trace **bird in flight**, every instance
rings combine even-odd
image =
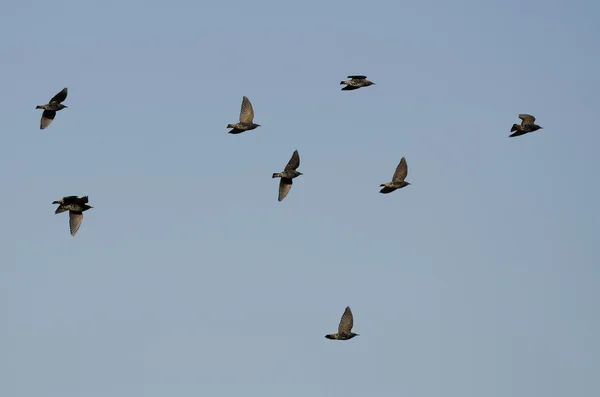
[[[531,115],[527,114],[519,114],[518,118],[519,117],[522,121],[520,125],[514,123],[510,131],[513,132],[509,137],[514,137],[526,134],[535,131],[539,129],[543,129],[543,127],[535,124],[535,117]]]
[[[341,89],[343,90],[354,90],[363,87],[364,87],[376,84],[366,79],[366,76],[360,75],[354,75],[352,76],[348,76],[349,80],[345,81],[341,81],[340,84],[343,85],[347,85]]]
[[[53,202],[53,204],[59,204],[59,207],[56,209],[55,214],[58,214],[69,210],[69,216],[70,234],[74,237],[81,225],[83,218],[83,212],[88,210],[93,207],[87,205],[88,201],[88,195],[80,198],[76,196],[66,196],[59,200]]]
[[[36,109],[43,109],[40,125],[40,129],[44,129],[48,127],[52,122],[56,116],[56,112],[68,107],[62,103],[67,97],[68,92],[66,87],[53,97],[48,104],[36,106]]]
[[[404,187],[411,184],[408,182],[404,182],[408,172],[406,160],[403,156],[396,169],[391,182],[385,183],[380,185],[380,187],[384,187],[379,192],[385,194],[390,193],[396,190]]]
[[[353,325],[353,315],[351,311],[350,307],[346,307],[346,308],[341,318],[338,328],[338,332],[334,334],[329,334],[324,337],[334,340],[347,340],[359,335],[355,333],[351,332]]]
[[[300,160],[299,155],[297,150],[295,150],[291,158],[285,168],[283,172],[273,173],[272,178],[280,178],[278,201],[282,201],[288,194],[292,186],[292,180],[303,173],[296,171],[300,164]]]
[[[245,131],[252,130],[260,126],[260,125],[253,123],[254,116],[254,112],[252,104],[246,96],[244,96],[242,101],[240,115],[238,123],[230,124],[227,125],[227,128],[232,128],[232,130],[228,132],[232,134],[237,134],[241,133]]]

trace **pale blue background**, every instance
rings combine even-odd
[[[598,129],[600,50],[600,7],[597,1],[299,1],[21,1],[3,2],[0,16],[2,89],[0,272],[0,397],[256,396],[261,397],[380,396],[441,397],[600,396],[599,244]],[[55,215],[52,201],[66,195],[89,195],[91,206],[75,239],[69,235],[67,214]],[[270,174],[282,170],[295,148],[301,153],[301,173],[285,202],[277,202],[277,183]],[[47,130],[39,131],[40,111],[34,109],[67,85],[67,106]],[[260,128],[237,136],[227,134],[226,124],[237,121],[242,95],[251,98]],[[324,334],[334,332],[346,304],[354,309],[357,338],[347,342],[326,341]],[[379,184],[389,181],[401,156],[408,158],[410,186],[389,195],[379,195]],[[522,112],[534,114],[544,130],[509,140],[509,129]],[[365,74],[378,85],[343,93],[338,82],[350,74]]]

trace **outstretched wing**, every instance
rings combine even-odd
[[[253,122],[254,114],[253,108],[252,105],[249,100],[245,95],[243,99],[241,107],[240,118],[240,123],[250,124]]]
[[[54,119],[56,115],[56,111],[46,110],[44,110],[42,114],[40,125],[40,129],[42,129],[42,130],[46,128],[51,124]]]
[[[351,332],[351,330],[353,327],[353,315],[351,311],[350,307],[346,307],[346,308],[341,318],[338,328],[338,333],[343,333],[347,334]]]
[[[400,162],[397,167],[392,179],[394,183],[398,182],[402,182],[406,178],[408,170],[407,169],[407,165],[406,160],[403,156]]]
[[[83,219],[83,216],[82,212],[69,211],[69,218],[70,232],[72,236],[76,236],[75,235],[80,227]]]
[[[355,75],[351,76],[348,76],[348,78],[355,80],[360,80],[365,79],[368,77],[361,75]]]
[[[534,124],[535,120],[535,117],[531,115],[527,114],[519,114],[519,117],[522,121],[521,125],[532,124]]]
[[[280,181],[279,188],[278,201],[282,201],[288,194],[291,188],[293,183],[291,178],[281,178]]]
[[[64,101],[67,97],[68,92],[66,87],[62,90],[51,99],[50,102],[56,102],[60,103]]]
[[[297,150],[295,150],[291,158],[288,163],[285,167],[284,171],[288,171],[295,170],[299,167],[300,164],[300,160],[299,155]]]

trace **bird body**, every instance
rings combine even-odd
[[[360,335],[355,333],[351,332],[353,325],[353,315],[351,311],[350,307],[346,307],[346,308],[341,318],[340,322],[338,326],[338,333],[325,335],[326,339],[339,340],[347,340]]]
[[[363,87],[364,87],[376,84],[366,79],[366,76],[360,75],[352,75],[354,76],[348,76],[348,78],[352,80],[342,81],[340,83],[341,85],[346,84],[346,87],[343,87],[342,90],[354,90]]]
[[[87,205],[88,201],[88,195],[80,198],[76,196],[66,196],[59,200],[53,202],[53,204],[59,204],[59,207],[56,209],[55,214],[58,214],[69,210],[69,216],[70,234],[74,237],[78,230],[81,225],[83,218],[83,212],[89,210],[92,206]]]
[[[410,183],[405,181],[408,172],[406,160],[403,156],[396,169],[391,182],[385,183],[380,185],[380,187],[384,187],[379,192],[385,194],[390,193],[396,190],[404,187],[410,185]]]
[[[260,126],[261,125],[253,123],[254,113],[252,105],[248,98],[244,95],[242,102],[239,120],[238,123],[227,124],[227,128],[232,128],[232,130],[228,132],[231,134],[237,134],[241,133],[245,131],[252,130]]]
[[[513,124],[511,130],[512,134],[508,137],[514,137],[526,134],[544,128],[535,124],[535,117],[531,115],[527,114],[519,114],[519,118],[522,120],[521,124]]]
[[[302,175],[302,173],[295,170],[299,167],[300,161],[299,155],[296,149],[293,154],[285,168],[283,172],[273,173],[272,178],[281,178],[279,186],[278,201],[282,201],[286,197],[290,190],[292,186],[293,182],[292,180],[298,176]]]
[[[62,90],[52,98],[48,104],[36,106],[36,109],[43,109],[42,117],[40,123],[40,129],[44,129],[48,127],[52,122],[56,115],[56,112],[68,107],[61,103],[66,99],[68,92],[67,88],[65,88]]]

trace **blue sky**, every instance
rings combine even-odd
[[[600,191],[597,176],[600,6],[594,1],[420,1],[416,2],[140,1],[96,3],[58,0],[6,2],[1,13],[3,92],[3,143],[0,149],[2,223],[0,239],[0,395],[13,397],[304,396],[519,397],[600,396],[599,246],[598,235]],[[67,195],[89,195],[91,206],[75,239],[69,235],[67,214],[54,215],[53,201]],[[301,155],[300,176],[285,201],[277,202],[277,183],[270,175],[282,170],[295,148]],[[39,131],[39,106],[65,87],[70,88],[66,106],[47,130]],[[253,102],[258,129],[235,136],[227,134],[226,124],[236,121],[244,94]],[[347,304],[353,309],[358,337],[346,342],[327,341]],[[402,155],[407,158],[411,186],[387,195],[378,194],[380,184],[389,181]],[[507,138],[518,113],[533,113],[543,130],[517,138]],[[351,74],[365,74],[377,85],[342,93],[339,81]]]

